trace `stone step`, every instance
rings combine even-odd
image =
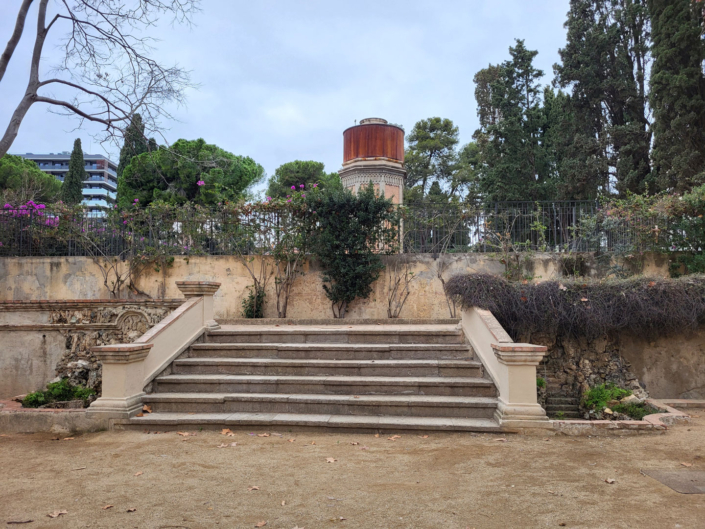
[[[386,324],[382,325],[342,325],[300,326],[242,325],[224,326],[219,330],[209,331],[206,337],[206,342],[217,343],[235,343],[239,342],[256,343],[365,343],[382,344],[415,343],[437,344],[450,343],[465,343],[465,337],[458,325],[401,325]]]
[[[474,354],[469,344],[312,344],[290,343],[283,344],[241,343],[227,343],[198,343],[191,346],[187,356],[194,358],[204,357],[235,358],[266,358],[299,359],[356,360],[429,359],[474,359]]]
[[[565,411],[559,416],[558,412],[549,412],[547,409],[547,414],[550,418],[554,419],[558,418],[567,419],[581,419],[582,415],[577,411]]]
[[[144,396],[143,402],[150,405],[154,413],[234,413],[238,412],[261,413],[329,414],[338,415],[387,415],[391,416],[492,418],[498,403],[497,398],[485,397],[456,397],[417,395],[363,395],[357,396],[347,395],[243,393],[237,394],[215,393],[160,393]]]
[[[275,427],[282,430],[293,429],[306,429],[336,431],[352,430],[362,432],[372,432],[435,431],[498,432],[502,431],[498,423],[492,419],[480,418],[434,417],[366,416],[319,414],[267,413],[216,413],[200,414],[178,413],[152,413],[126,420],[116,421],[115,427],[139,430],[145,429],[162,431],[199,429],[244,428],[260,427],[269,429]]]
[[[579,399],[575,398],[567,397],[560,397],[549,396],[547,399],[547,404],[552,405],[550,404],[561,405],[573,405],[577,407],[579,404]]]
[[[416,377],[420,376],[461,377],[482,377],[482,363],[471,360],[331,360],[309,359],[302,360],[259,358],[186,358],[176,360],[173,364],[172,374],[224,374],[247,375],[338,376],[357,376]]]
[[[363,394],[391,394],[496,397],[495,385],[488,379],[472,377],[398,377],[368,376],[281,376],[206,374],[175,374],[156,377],[153,393],[182,393],[186,392],[201,393],[236,393],[339,394],[358,395]]]
[[[546,409],[547,413],[554,413],[560,411],[565,411],[563,412],[572,411],[576,411],[579,409],[577,405],[567,404],[548,404],[547,402]]]

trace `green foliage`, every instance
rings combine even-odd
[[[52,202],[57,199],[63,183],[55,177],[42,171],[34,161],[17,156],[7,154],[0,159],[0,195],[3,203],[9,203],[16,206],[32,201],[39,203]]]
[[[264,308],[266,292],[263,288],[257,288],[250,286],[248,289],[248,296],[242,301],[243,315],[244,318],[252,319],[257,318],[264,318]]]
[[[201,205],[213,206],[227,201],[234,202],[244,198],[247,190],[264,177],[264,169],[251,158],[232,154],[214,145],[208,144],[202,139],[190,141],[179,139],[170,148],[162,147],[153,152],[146,152],[132,158],[118,182],[118,205],[123,209],[132,205],[137,198],[139,206],[146,206],[156,201],[174,205],[182,205],[190,202]]]
[[[323,163],[312,161],[301,161],[297,160],[283,164],[276,169],[274,174],[270,179],[266,195],[274,199],[292,196],[300,189],[299,185],[304,184],[305,189],[313,189],[313,184],[317,184],[318,189],[326,189],[334,187],[341,187],[340,179],[337,173],[326,173],[324,169],[325,167]]]
[[[583,406],[589,409],[601,410],[605,408],[608,402],[621,399],[632,394],[630,390],[620,388],[610,382],[606,384],[601,384],[593,387],[588,390],[583,397]]]
[[[650,135],[647,116],[645,83],[649,46],[649,18],[644,0],[572,0],[565,25],[567,29],[567,46],[560,50],[561,63],[555,65],[556,85],[570,90],[570,95],[562,100],[563,108],[556,154],[561,183],[561,194],[565,199],[594,198],[598,191],[609,192],[609,176],[614,175],[617,190],[622,194],[628,192],[643,192],[650,169],[649,157]]]
[[[536,381],[537,387],[542,388],[546,387],[546,380],[541,377],[537,377]]]
[[[155,139],[147,140],[144,134],[145,127],[140,114],[136,113],[132,117],[129,125],[124,132],[124,142],[120,152],[119,161],[117,172],[118,180],[122,175],[124,170],[129,164],[132,158],[141,154],[157,148]]]
[[[76,205],[81,203],[83,199],[83,182],[86,178],[85,163],[80,139],[76,139],[74,144],[69,163],[69,167],[61,187],[60,199],[66,204],[71,206]]]
[[[511,59],[498,66],[491,66],[475,75],[477,101],[481,127],[473,134],[481,153],[479,186],[485,202],[504,201],[520,201],[548,199],[555,197],[555,183],[552,177],[551,165],[546,146],[544,126],[546,119],[541,103],[541,91],[539,82],[544,72],[533,67],[533,61],[538,52],[526,49],[523,40],[516,40],[516,46],[509,48]]]
[[[405,155],[405,167],[407,171],[406,185],[411,188],[419,184],[421,197],[425,196],[429,180],[444,184],[453,184],[453,177],[457,162],[458,127],[454,125],[451,120],[438,117],[434,117],[417,122],[407,137],[408,146]],[[459,181],[454,187],[459,187]]]
[[[615,412],[626,415],[635,420],[642,420],[647,415],[661,412],[658,409],[645,403],[631,403],[629,404],[618,404],[611,409]]]
[[[49,403],[76,400],[88,400],[90,396],[95,395],[95,390],[79,386],[74,386],[70,385],[69,380],[65,378],[53,383],[48,383],[46,391],[39,391],[28,394],[22,402],[23,407],[30,408],[36,408]]]
[[[357,298],[367,299],[372,291],[372,283],[378,279],[384,267],[380,253],[394,253],[398,222],[398,215],[391,201],[376,195],[371,184],[361,188],[357,196],[346,189],[335,189],[331,191],[308,196],[306,202],[318,221],[317,229],[313,236],[313,252],[320,262],[323,272],[324,290],[332,305],[334,318],[344,318],[347,306]]]
[[[654,179],[658,189],[684,192],[705,182],[705,87],[702,66],[705,56],[705,46],[703,42],[703,8],[690,0],[648,0],[648,6],[651,17],[653,41],[652,52],[654,61],[650,78],[650,102],[654,117],[654,140],[652,156],[654,167]]]

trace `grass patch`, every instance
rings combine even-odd
[[[28,394],[22,401],[23,408],[37,408],[49,403],[76,400],[80,400],[87,401],[91,395],[95,395],[95,390],[79,386],[71,386],[68,379],[62,379],[60,381],[48,384],[46,391],[39,391]]]
[[[592,388],[583,396],[583,404],[586,408],[600,410],[604,409],[609,401],[620,400],[623,398],[632,394],[631,390],[620,388],[614,384],[609,383],[607,384],[601,384]]]
[[[626,415],[635,420],[642,420],[647,415],[658,413],[662,411],[645,403],[631,403],[629,404],[620,404],[612,408],[614,412]]]
[[[537,377],[536,379],[536,383],[537,387],[542,388],[546,387],[546,380],[541,377]]]

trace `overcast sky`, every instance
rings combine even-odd
[[[187,106],[174,110],[180,121],[168,124],[167,140],[203,138],[233,153],[251,156],[271,175],[280,164],[297,159],[323,161],[328,171],[338,170],[342,161],[342,131],[365,117],[381,117],[404,126],[408,132],[419,119],[435,116],[452,119],[460,129],[461,143],[470,141],[477,124],[473,77],[479,69],[508,59],[508,48],[516,38],[525,39],[528,48],[540,51],[535,64],[546,72],[545,84],[552,79],[552,66],[558,59],[558,49],[565,44],[564,22],[569,0],[356,0],[202,0],[203,11],[195,17],[193,28],[164,24],[152,33],[160,40],[156,54],[163,63],[179,65],[192,71],[192,80],[201,87],[189,91]],[[101,146],[92,142],[90,130],[74,131],[75,121],[47,113],[47,107],[37,104],[29,111],[10,153],[70,151],[74,137],[81,137],[86,153],[105,153]],[[25,90],[35,29],[36,4],[30,13],[23,38],[0,86],[0,130],[4,131],[11,114]],[[6,46],[21,0],[0,0],[0,49]],[[49,60],[63,31],[52,30],[53,35],[45,48]],[[117,152],[107,152],[116,161]]]

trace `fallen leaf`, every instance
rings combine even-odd
[[[558,524],[560,525],[558,526],[565,527],[566,525],[566,523],[562,522]]]
[[[106,510],[115,507],[112,505],[107,505],[103,507],[102,510]]]
[[[398,435],[395,435],[390,437],[389,436],[388,440],[395,441],[400,438],[402,437]]]
[[[219,448],[234,447],[238,446],[237,445],[236,441],[231,443],[222,443],[222,444],[217,447]]]
[[[80,467],[76,468],[70,470],[75,471],[86,469],[88,467]]]
[[[567,289],[568,288],[563,285],[564,284],[559,284],[559,289],[563,291],[566,291]]]
[[[691,463],[682,462],[681,465],[685,467],[691,467],[694,465]]]
[[[152,407],[148,405],[144,405],[142,409],[142,411],[148,413],[152,413]]]
[[[248,491],[256,491],[260,490],[260,487],[258,486],[251,486],[253,487],[248,487]]]
[[[143,474],[143,472],[141,471],[138,472],[133,475],[135,476],[139,476]]]
[[[425,435],[421,436],[417,436],[420,438],[425,439],[429,438],[429,435]]]
[[[129,513],[136,512],[136,508],[129,508],[125,511]]]
[[[363,446],[359,448],[361,449],[359,450],[369,450],[369,447],[365,446]]]
[[[271,435],[268,433],[265,433],[261,434],[257,434],[258,437],[268,437]]]
[[[548,493],[550,494],[557,495],[557,492],[551,491],[549,489]]]
[[[143,417],[144,415],[144,413],[139,412],[141,413],[136,414],[136,417]]]
[[[267,522],[265,521],[261,521],[257,523],[256,522],[255,527],[263,527],[267,525]]]
[[[68,437],[66,438],[62,439],[64,440],[73,440],[76,438],[72,437]]]
[[[286,501],[284,499],[281,503],[282,506],[285,506],[286,505]]]
[[[181,436],[188,437],[190,434],[187,432],[177,432],[177,434]]]
[[[590,301],[586,298],[581,298],[581,302],[585,302]]]
[[[506,438],[497,438],[499,439],[495,439],[495,441],[504,442],[508,441],[507,440]]]
[[[309,444],[314,445],[316,444],[315,441],[313,441]]]
[[[7,524],[24,524],[31,523],[35,520],[25,520],[21,521],[8,521]]]
[[[62,515],[68,514],[68,511],[64,510],[59,511],[59,510],[55,511],[52,513],[46,515],[51,518],[56,518]]]
[[[350,445],[356,446],[360,444],[357,442],[352,442],[351,441]]]
[[[338,518],[342,521],[347,519],[345,518],[341,516],[341,517]]]
[[[356,395],[354,395],[353,398],[359,399],[360,397]]]
[[[649,285],[647,286],[652,287],[656,285],[656,282],[654,281],[652,281],[647,284]]]
[[[58,437],[54,437],[50,439],[53,441],[58,441],[61,439]]]
[[[304,527],[300,527],[297,525],[293,528],[291,529],[305,529]]]
[[[288,439],[288,442],[292,443],[295,442],[295,439],[291,438],[293,439]]]
[[[604,481],[609,484],[613,484],[617,481],[616,480],[611,478],[608,478],[604,480]]]
[[[545,441],[549,441],[551,439],[547,438],[542,439]]]
[[[233,432],[229,429],[222,429],[221,432],[222,435],[227,435],[232,433]]]
[[[375,438],[379,438],[379,434],[375,434],[374,436]]]
[[[333,458],[326,458],[326,462],[329,463],[333,463],[337,461],[337,459]]]

